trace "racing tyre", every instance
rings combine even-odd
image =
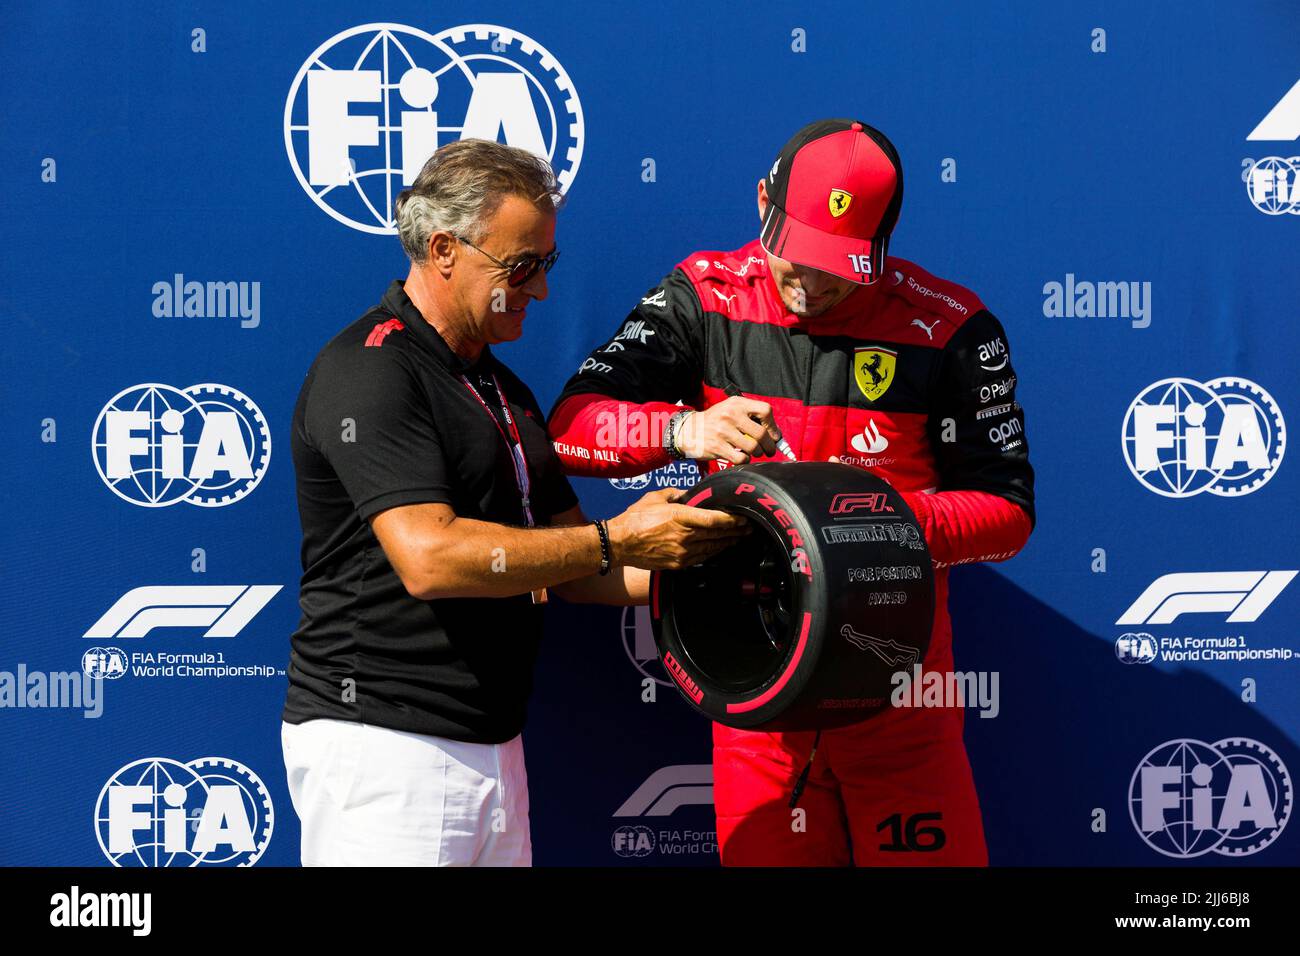
[[[853,465],[817,462],[767,462],[723,470],[700,481],[683,503],[744,515],[756,526],[747,538],[697,566],[651,574],[651,622],[662,665],[691,705],[711,719],[732,727],[767,730],[802,730],[840,726],[870,718],[886,709],[896,671],[910,671],[926,655],[934,616],[934,577],[924,536],[905,500],[887,482]]]

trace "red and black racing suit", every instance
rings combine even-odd
[[[614,422],[661,421],[681,403],[702,410],[727,399],[729,387],[771,404],[777,423],[799,460],[840,459],[870,470],[901,491],[923,525],[936,569],[937,612],[924,670],[946,674],[953,670],[947,570],[952,564],[1005,560],[1020,551],[1034,526],[1033,475],[1005,330],[971,291],[932,276],[906,260],[890,258],[879,282],[858,288],[824,315],[809,319],[792,315],[782,302],[758,240],[733,252],[694,252],[643,298],[610,341],[593,352],[566,385],[549,419],[554,447],[569,474],[627,478],[669,462],[656,429],[628,428],[621,447],[609,447]],[[906,864],[987,865],[981,814],[962,737],[964,713],[960,707],[894,708],[847,728],[823,731],[800,807],[807,814],[794,826],[788,796],[813,747],[813,732],[762,733],[714,725],[714,784],[720,851],[724,865]],[[720,466],[711,460],[700,465],[708,473]]]

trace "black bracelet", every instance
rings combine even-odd
[[[608,575],[612,568],[612,552],[608,532],[604,521],[597,519],[592,521],[598,532],[601,551],[601,563],[599,571],[599,575]]]

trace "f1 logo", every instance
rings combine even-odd
[[[872,275],[873,271],[870,255],[862,254],[847,254],[853,271],[865,275]]]
[[[1299,572],[1293,571],[1200,572],[1167,574],[1155,580],[1121,616],[1116,623],[1120,625],[1167,624],[1188,613],[1228,612],[1227,623],[1254,622]]]
[[[84,638],[142,638],[155,628],[174,627],[208,627],[203,637],[235,637],[281,589],[279,585],[229,586],[156,586],[135,588],[125,594],[86,631]]]
[[[1293,141],[1300,137],[1300,80],[1298,80],[1249,134],[1247,139],[1251,141]]]
[[[711,764],[698,765],[675,765],[661,768],[650,775],[614,813],[614,817],[669,816],[681,807],[691,805],[711,805],[713,801],[713,769]]]
[[[860,511],[864,511],[872,513],[893,512],[893,508],[888,505],[886,494],[879,492],[869,493],[850,493],[836,494],[833,499],[829,511],[830,515],[848,515]]]

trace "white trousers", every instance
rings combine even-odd
[[[522,735],[500,745],[468,743],[348,721],[315,719],[296,725],[282,722],[282,744],[292,802],[302,824],[301,863],[307,866],[531,866],[527,784]]]

